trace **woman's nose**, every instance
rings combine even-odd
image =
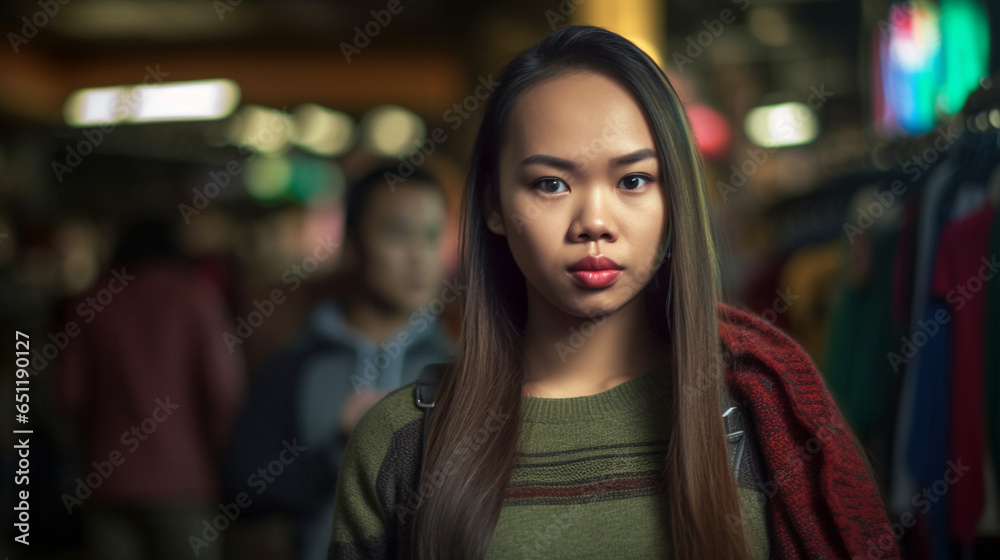
[[[584,189],[578,195],[579,204],[571,233],[575,241],[595,241],[601,239],[613,241],[618,237],[614,225],[612,203],[613,194],[602,185],[595,185]]]

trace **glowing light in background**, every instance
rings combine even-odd
[[[75,294],[81,293],[91,287],[98,278],[101,272],[98,257],[101,236],[99,230],[91,223],[75,219],[70,219],[56,226],[53,236],[53,246],[58,263],[61,282],[66,289]]]
[[[890,14],[890,35],[887,52],[888,60],[883,66],[883,82],[887,90],[887,106],[895,116],[894,122],[902,131],[913,134],[922,133],[933,129],[937,121],[934,109],[937,87],[941,73],[939,18],[937,10],[933,5],[921,2],[912,5],[910,9],[903,5],[893,5]]]
[[[120,101],[126,99],[132,88],[126,87],[109,87],[105,88],[91,88],[78,90],[69,96],[64,105],[64,117],[67,123],[72,126],[84,126],[96,124],[113,123],[125,120],[128,116],[125,104]]]
[[[286,157],[262,156],[247,164],[245,172],[245,186],[248,193],[255,199],[261,202],[272,202],[281,198],[288,190],[291,183],[293,172],[291,163]]]
[[[989,50],[990,43],[988,19],[982,4],[976,0],[942,0],[940,22],[943,36],[944,80],[940,90],[938,101],[943,110],[949,114],[957,113],[962,107],[969,94],[978,87],[980,79],[987,75],[989,67]]]
[[[286,152],[289,148],[290,141],[295,133],[295,124],[292,116],[279,110],[256,105],[244,105],[237,113],[230,124],[229,133],[229,139],[231,143],[241,146],[247,146],[255,151],[267,154],[277,154]]]
[[[332,162],[309,156],[260,156],[246,166],[245,186],[247,191],[255,200],[266,203],[291,199],[303,202],[309,205],[322,205],[341,198],[346,184],[345,178],[340,166]]]
[[[772,105],[757,107],[749,111],[744,122],[744,129],[747,136],[754,144],[766,147],[778,147],[804,144],[812,141],[818,136],[819,130],[818,120],[814,112],[805,104],[794,102],[788,102]]]
[[[239,87],[231,80],[206,80],[204,81],[181,82],[170,84],[158,84],[154,86],[141,86],[137,88],[140,101],[132,120],[138,122],[173,121],[186,120],[206,120],[222,118],[229,115],[235,107],[239,99]]]
[[[940,11],[933,3],[917,0],[891,6],[887,26],[878,30],[874,39],[874,52],[878,58],[873,65],[878,73],[873,87],[875,120],[882,132],[888,135],[927,133],[935,127],[941,115],[953,115],[961,109],[970,93],[978,87],[979,80],[988,74],[989,32],[986,12],[979,0],[941,0]]]
[[[345,188],[345,177],[340,167],[333,163],[310,157],[297,157],[292,159],[292,173],[288,190],[291,195],[301,201],[308,203],[315,203],[321,200],[339,197]]]
[[[562,24],[558,16],[562,14],[568,14],[572,22],[599,26],[615,32],[632,41],[662,67],[666,67],[663,55],[665,50],[663,29],[665,28],[664,3],[657,0],[620,0],[613,2],[593,2],[577,0],[560,4],[559,13],[551,12],[549,24]]]
[[[64,104],[64,117],[68,125],[79,127],[122,122],[139,123],[221,119],[230,115],[238,103],[240,96],[240,89],[234,81],[225,79],[162,83],[148,85],[116,86],[81,89],[71,93]]]
[[[727,156],[730,148],[732,137],[732,129],[726,118],[716,110],[706,105],[693,103],[684,106],[687,113],[693,129],[698,147],[707,158],[715,159]]]
[[[390,157],[404,156],[416,151],[420,142],[424,140],[426,135],[426,127],[420,117],[408,109],[395,105],[384,105],[374,109],[363,118],[362,124],[363,136],[366,146],[377,154]]]
[[[751,31],[756,38],[763,43],[772,46],[783,46],[789,43],[790,35],[790,27],[783,11],[775,7],[765,6],[755,8],[750,11],[748,19]]]
[[[296,125],[296,133],[293,142],[302,149],[322,156],[335,157],[348,151],[357,141],[359,131],[353,119],[345,113],[310,103],[297,107],[294,113]]]

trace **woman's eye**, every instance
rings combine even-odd
[[[648,183],[652,181],[649,177],[642,175],[628,175],[622,179],[620,184],[627,190],[636,190]]]
[[[543,178],[532,184],[533,188],[541,190],[548,194],[556,194],[563,191],[559,190],[560,186],[566,186],[562,180],[554,178]]]

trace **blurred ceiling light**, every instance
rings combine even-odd
[[[279,156],[275,157],[266,156],[258,158],[247,164],[244,178],[246,191],[255,199],[261,202],[273,202],[286,194],[291,184],[293,175],[293,166],[287,158]]]
[[[389,157],[404,156],[414,152],[425,138],[426,134],[426,128],[421,118],[410,110],[396,105],[384,105],[374,109],[363,118],[362,125],[364,142],[369,149],[378,154]]]
[[[289,149],[289,143],[295,134],[295,123],[292,116],[280,110],[257,105],[245,105],[235,114],[229,129],[229,139],[231,143],[240,146],[246,146],[257,152],[269,154],[283,153]]]
[[[125,122],[137,123],[219,119],[228,116],[237,105],[240,95],[239,85],[227,78],[195,81],[158,83],[149,85],[117,86],[81,89],[70,94],[64,105],[64,116],[68,125],[79,127]]]
[[[754,144],[766,147],[775,147],[799,145],[810,142],[818,136],[819,127],[818,120],[814,112],[804,104],[796,102],[788,102],[772,105],[757,107],[749,111],[744,122],[744,129],[747,136]]]
[[[234,81],[225,79],[195,81],[171,83],[142,87],[137,113],[133,120],[145,122],[160,121],[195,120],[213,120],[226,117],[235,109],[240,97],[239,87]]]
[[[305,150],[322,156],[333,157],[343,154],[353,146],[357,139],[358,131],[352,118],[347,114],[314,104],[309,103],[297,107],[295,111],[296,132],[293,142]]]
[[[127,98],[130,87],[108,87],[106,88],[91,88],[78,90],[69,96],[64,105],[64,117],[67,123],[72,126],[84,126],[88,125],[120,122],[127,117],[127,112],[115,110],[122,105],[119,100]]]
[[[759,7],[752,9],[749,15],[750,30],[756,38],[765,44],[773,46],[783,46],[789,43],[790,34],[788,22],[783,11],[773,7]]]

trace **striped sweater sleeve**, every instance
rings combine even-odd
[[[377,403],[360,419],[346,445],[335,492],[334,518],[328,559],[381,559],[398,558],[401,542],[400,536],[409,525],[400,513],[419,473],[417,459],[420,445],[419,436],[422,425],[422,411],[413,404],[413,383],[392,392]]]

